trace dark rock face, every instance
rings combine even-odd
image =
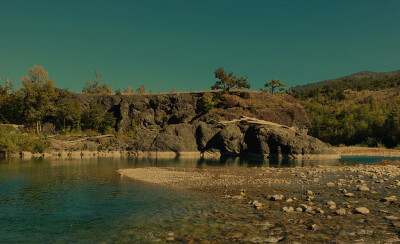
[[[143,151],[173,152],[218,151],[222,154],[237,155],[247,154],[270,155],[285,155],[336,154],[322,142],[315,138],[308,136],[304,132],[310,124],[304,109],[292,98],[288,96],[275,96],[258,92],[240,92],[236,94],[231,94],[221,98],[212,111],[207,113],[199,111],[198,104],[204,93],[186,93],[131,95],[75,95],[85,109],[92,102],[98,103],[105,109],[114,113],[117,119],[117,131],[129,131],[133,126],[137,129],[134,142],[126,149],[130,150]],[[238,119],[243,116],[259,119],[260,123],[242,121],[226,122]],[[266,124],[261,121],[269,121],[277,124]]]
[[[168,125],[151,140],[146,140],[143,136],[149,137],[150,131],[142,135],[138,135],[142,144],[136,145],[136,150],[143,151],[156,151],[165,152],[169,151],[180,152],[188,152],[216,150],[222,154],[233,155],[251,155],[274,156],[285,155],[293,157],[315,155],[333,155],[337,154],[331,150],[321,141],[305,134],[300,134],[289,128],[282,128],[277,126],[267,125],[259,125],[255,124],[251,125],[236,124],[222,125],[212,125],[201,123],[199,124],[180,124]]]
[[[155,139],[150,146],[151,151],[164,151],[185,152],[194,152],[199,150],[198,147],[195,135],[195,129],[196,129],[193,125],[185,124],[173,124],[171,125],[167,125],[164,130],[161,131]]]

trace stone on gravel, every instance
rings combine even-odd
[[[280,201],[284,199],[284,196],[281,194],[276,194],[272,196],[271,195],[271,200],[274,201]]]
[[[365,207],[359,207],[355,209],[355,213],[362,214],[368,214],[370,213],[369,209],[368,209]]]
[[[347,214],[347,211],[345,209],[341,208],[337,210],[336,209],[335,214],[340,215],[342,216]]]
[[[334,187],[335,185],[335,183],[331,182],[329,182],[325,185],[328,187]]]
[[[285,212],[289,213],[294,211],[294,208],[292,207],[286,207],[286,206],[282,208],[282,211]]]
[[[311,190],[307,190],[305,193],[305,195],[311,196],[314,195],[312,191]]]
[[[400,220],[400,217],[394,216],[385,216],[384,218],[388,220]]]
[[[284,202],[289,203],[293,202],[293,199],[291,198],[289,198]]]
[[[391,197],[386,197],[380,200],[383,202],[393,202],[397,201],[397,197],[395,196],[389,196]]]
[[[369,191],[369,188],[367,186],[363,185],[360,186],[356,189],[359,191]]]

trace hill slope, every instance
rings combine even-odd
[[[296,97],[306,110],[312,125],[309,134],[333,145],[353,145],[360,144],[370,146],[376,146],[383,145],[389,147],[395,147],[399,145],[400,141],[400,71],[393,71],[384,73],[362,72],[336,79],[329,80],[293,88]]]
[[[330,88],[346,90],[347,89],[360,91],[361,90],[382,90],[380,89],[399,87],[400,85],[400,70],[395,71],[387,72],[376,72],[364,71],[338,78],[312,83],[302,86],[297,86],[289,89],[295,92],[305,92],[312,91],[316,89],[325,89]]]

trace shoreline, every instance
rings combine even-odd
[[[253,154],[228,154],[230,153],[222,154],[217,151],[208,151],[202,152],[198,151],[188,152],[160,151],[148,151],[144,152],[140,151],[76,151],[68,152],[64,151],[58,152],[35,153],[24,151],[24,152],[8,154],[4,153],[0,155],[0,158],[20,158],[24,159],[39,158],[62,159],[66,159],[70,158],[74,159],[85,158],[123,158],[127,157],[146,158],[169,159],[173,159],[177,158],[184,159],[186,158],[191,159],[219,159],[222,157],[258,159],[279,159],[302,160],[325,160],[340,159],[340,154],[322,154],[288,155],[275,155]]]
[[[198,151],[188,152],[160,151],[126,151],[122,150],[118,151],[90,151],[86,150],[78,151],[57,151],[41,153],[23,152],[7,154],[3,152],[0,153],[0,158],[20,158],[24,159],[37,158],[55,158],[66,159],[71,158],[75,159],[84,158],[105,158],[109,157],[116,158],[134,157],[141,158],[148,158],[171,159],[177,158],[206,159],[218,159],[222,157],[238,157],[260,159],[266,159],[273,158],[299,160],[321,160],[338,159],[344,156],[354,156],[377,157],[386,157],[391,158],[400,157],[400,149],[377,148],[349,146],[350,147],[332,147],[330,148],[338,154],[317,154],[295,155],[273,155],[251,154],[244,154],[240,155],[232,154],[222,154],[216,151],[208,151],[202,152]]]

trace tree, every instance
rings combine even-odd
[[[19,90],[12,91],[13,84],[6,78],[4,79],[5,85],[4,87],[0,85],[0,122],[8,124],[8,123],[15,124],[24,124],[24,117],[23,113],[24,107],[24,103],[23,96]]]
[[[23,87],[21,89],[24,99],[25,110],[24,112],[27,122],[36,122],[36,131],[39,135],[42,130],[42,122],[45,117],[51,114],[55,110],[54,101],[57,95],[55,91],[54,82],[51,78],[48,77],[48,73],[40,66],[34,65],[29,71],[28,75],[22,78]]]
[[[232,89],[234,88],[241,89],[243,88],[248,89],[250,88],[250,84],[247,83],[247,77],[245,78],[241,77],[239,78],[235,76],[234,76],[233,72],[227,73],[225,71],[223,67],[219,67],[221,68],[216,69],[214,73],[215,74],[215,78],[219,79],[219,81],[216,81],[214,85],[210,88],[213,90],[217,90],[221,89],[226,92],[228,92]]]
[[[80,124],[82,112],[81,105],[79,101],[72,98],[69,92],[65,91],[61,91],[57,102],[57,114],[56,119],[57,123],[56,126],[65,130],[66,126],[68,126],[71,128],[76,129],[80,129]]]
[[[136,89],[136,92],[139,94],[145,94],[146,93],[146,89],[145,89],[144,85],[141,86]]]
[[[96,69],[95,72],[95,78],[93,82],[93,83],[90,81],[86,82],[82,92],[84,93],[93,94],[111,94],[112,92],[110,86],[107,84],[101,84],[103,78],[101,74]]]
[[[133,90],[131,86],[129,84],[126,89],[124,91],[125,94],[133,94]]]
[[[108,131],[114,127],[116,122],[116,119],[113,113],[105,111],[96,103],[91,103],[90,105],[89,103],[89,108],[84,110],[82,114],[82,127],[83,129],[87,129],[94,130],[98,132],[104,133]]]
[[[286,87],[286,85],[280,81],[278,80],[273,80],[269,82],[264,85],[267,89],[269,89],[272,94],[275,92],[283,92],[287,90],[283,87]]]

